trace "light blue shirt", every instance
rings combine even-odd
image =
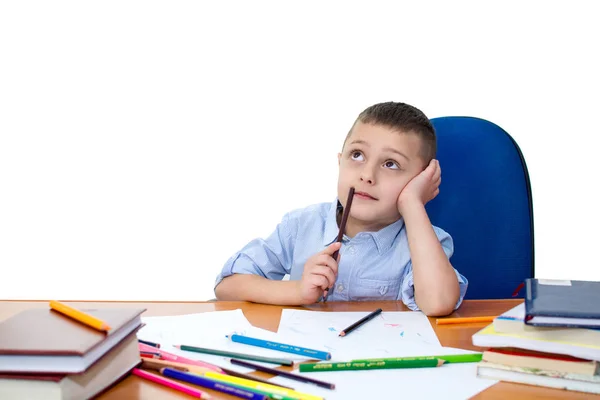
[[[402,217],[394,223],[376,232],[361,232],[351,239],[344,235],[340,252],[340,259],[336,283],[328,298],[331,301],[400,300],[411,310],[418,310],[414,295],[413,271],[408,244],[407,234]],[[331,203],[321,203],[291,212],[285,215],[272,234],[266,239],[254,239],[228,260],[217,278],[215,286],[224,278],[233,274],[254,274],[274,280],[282,280],[286,274],[290,274],[290,280],[300,280],[303,273],[304,265],[309,258],[335,241],[338,235],[337,214],[338,200]],[[453,242],[450,235],[438,227],[433,227],[446,255],[450,258],[453,253]],[[467,279],[455,270],[460,286],[460,296],[455,308],[461,304],[467,289],[468,283]]]

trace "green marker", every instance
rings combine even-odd
[[[367,362],[382,361],[405,360],[414,360],[435,359],[439,359],[443,360],[448,363],[461,363],[480,362],[482,359],[482,353],[474,353],[470,354],[446,355],[441,355],[421,357],[404,357],[390,358],[368,359],[364,359],[352,360],[352,362]]]
[[[299,372],[321,372],[332,371],[355,370],[386,369],[413,368],[439,367],[446,361],[431,357],[431,358],[408,359],[394,360],[364,361],[357,361],[330,363],[305,363],[299,364]]]

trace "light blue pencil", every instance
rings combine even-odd
[[[286,344],[270,341],[250,337],[243,335],[233,334],[228,336],[232,341],[245,344],[279,351],[301,355],[321,360],[331,360],[331,354],[327,352]]]

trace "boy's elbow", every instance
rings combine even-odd
[[[458,293],[456,296],[452,295],[448,296],[441,296],[433,298],[428,298],[427,301],[419,301],[415,298],[417,304],[419,308],[426,316],[431,317],[439,317],[446,316],[452,313],[458,301],[459,295]]]
[[[217,300],[225,300],[224,296],[225,296],[222,286],[223,288],[222,281],[215,287],[214,292],[215,296]]]
[[[216,299],[223,301],[234,300],[232,297],[231,282],[230,277],[226,277],[215,287],[214,291]]]
[[[449,305],[445,304],[429,304],[421,308],[421,310],[426,316],[431,317],[441,317],[446,316],[450,314],[454,311],[454,304]]]

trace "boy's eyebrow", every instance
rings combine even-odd
[[[385,147],[383,150],[395,153],[403,157],[408,161],[410,161],[409,157],[404,154],[401,152],[393,148],[389,147]],[[349,144],[362,144],[368,147],[370,147],[370,144],[363,140],[359,139],[353,141]]]

